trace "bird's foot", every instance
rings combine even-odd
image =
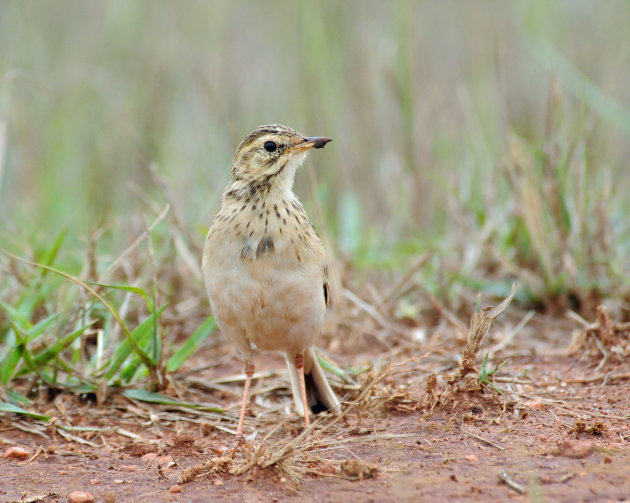
[[[240,449],[244,451],[249,450],[250,446],[245,439],[243,434],[237,434],[236,438],[232,444],[225,452],[226,455],[234,456]]]

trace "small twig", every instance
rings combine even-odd
[[[514,490],[520,494],[526,494],[526,489],[521,485],[512,479],[510,475],[504,470],[500,470],[498,473],[500,479],[507,485]]]
[[[492,377],[493,382],[513,384],[522,384],[535,385],[536,383],[532,380],[525,380],[519,379],[515,377],[495,377],[493,373],[493,379]]]
[[[604,346],[603,341],[597,336],[593,337],[595,342],[603,356],[600,362],[595,369],[595,372],[599,372],[603,368],[611,354]]]
[[[151,177],[155,185],[160,188],[172,210],[172,223],[167,223],[173,237],[173,242],[182,259],[184,264],[197,280],[202,280],[202,274],[199,261],[196,257],[201,253],[202,249],[197,238],[184,223],[185,221],[181,210],[172,191],[166,182],[160,175],[155,163],[148,163],[148,169]],[[194,253],[190,250],[192,246]]]
[[[599,326],[596,324],[592,324],[590,323],[585,319],[577,313],[571,310],[567,312],[567,317],[575,321],[581,325],[586,329],[589,330],[593,330],[597,328]]]
[[[41,436],[45,438],[51,438],[47,434],[42,431],[40,431],[38,425],[32,424],[27,426],[22,424],[19,422],[13,422],[12,427],[20,430],[25,432]]]
[[[298,436],[288,443],[277,453],[260,465],[263,469],[279,462],[283,459],[299,445],[305,438],[309,437],[316,428],[323,422],[325,417],[324,416],[312,422],[309,428],[307,428],[301,432]]]
[[[616,328],[607,311],[603,304],[596,307],[596,317],[599,328],[596,332],[597,338],[606,346],[613,346],[615,343],[615,334]]]
[[[311,449],[311,445],[316,445],[316,440],[340,421],[347,416],[348,413],[361,403],[365,399],[375,386],[387,377],[391,371],[412,362],[426,357],[429,353],[422,355],[391,366],[377,376],[366,386],[357,399],[350,403],[341,414],[337,416],[320,430],[315,431],[325,419],[325,416],[314,421],[309,428],[305,429],[302,433],[286,445],[277,453],[263,463],[258,466],[264,468],[280,462],[283,459],[298,446],[302,445],[303,450]],[[310,439],[308,443],[301,444],[306,438]]]
[[[379,376],[375,377],[361,393],[358,398],[351,402],[345,410],[331,422],[326,425],[322,430],[318,432],[314,437],[320,436],[322,434],[345,417],[352,410],[361,403],[362,403],[365,398],[374,387],[394,371],[408,364],[427,357],[431,352],[427,352],[422,355],[409,359],[397,364],[392,365],[385,369]]]
[[[309,474],[314,475],[316,475],[323,478],[327,477],[328,478],[336,478],[340,479],[347,480],[347,478],[341,475],[334,473],[328,473],[315,470],[309,470]]]
[[[464,429],[463,424],[463,418],[460,426],[460,430],[465,434],[471,436],[471,437],[488,444],[496,448],[501,451],[505,451],[507,449],[506,448],[500,445],[471,432]]]
[[[57,433],[61,436],[68,440],[70,440],[74,442],[96,448],[99,447],[99,446],[89,441],[82,438],[82,437],[65,432],[62,428],[57,428]]]
[[[424,436],[420,434],[381,434],[372,436],[366,435],[352,437],[340,440],[331,439],[328,441],[323,441],[319,443],[311,443],[307,446],[310,451],[314,449],[323,450],[336,449],[344,444],[382,440],[417,437]]]
[[[460,320],[443,305],[432,293],[427,290],[425,290],[435,308],[439,311],[441,315],[457,329],[460,333],[464,335],[468,333],[468,329],[464,323]]]
[[[564,415],[577,418],[583,418],[585,415],[595,417],[610,419],[626,420],[630,418],[630,415],[622,416],[601,413],[593,410],[585,411],[581,414],[570,409],[566,404],[566,400],[547,399],[527,394],[528,393],[520,393],[520,396],[526,398],[534,400],[541,400],[544,404],[557,409]]]
[[[37,503],[45,500],[50,497],[56,497],[60,496],[59,493],[52,491],[46,494],[38,494],[30,496],[25,496],[18,500],[11,500],[10,503]]]
[[[149,234],[167,215],[170,209],[170,205],[168,203],[164,208],[162,212],[147,229],[145,229],[123,253],[107,267],[105,271],[100,276],[98,282],[104,284],[109,277],[120,265],[126,257],[128,255],[142,242],[142,240],[149,236]]]
[[[564,426],[569,428],[573,428],[573,425],[565,422],[563,421],[555,414],[550,410],[549,411],[549,412],[556,420],[557,421]]]
[[[240,475],[246,472],[258,463],[264,452],[264,447],[266,440],[272,436],[282,425],[280,422],[276,427],[271,430],[263,439],[260,444],[256,449],[250,461],[244,465],[240,467],[236,474]]]
[[[402,288],[411,280],[415,273],[423,267],[433,256],[433,252],[427,252],[419,258],[416,262],[408,271],[399,282],[394,285],[385,296],[383,304],[386,306],[391,306],[395,300],[399,298]]]
[[[523,318],[512,330],[505,338],[488,351],[490,357],[508,345],[515,337],[526,325],[534,316],[536,311],[530,309]]]
[[[48,458],[46,451],[42,446],[39,446],[34,454],[28,459],[26,463],[30,463],[38,457],[39,457],[40,454],[44,454],[44,458]]]
[[[376,321],[384,328],[390,328],[390,325],[376,309],[372,306],[363,300],[354,293],[348,289],[343,289],[343,296],[349,300],[358,307],[364,311]]]
[[[119,428],[115,430],[116,433],[120,435],[125,436],[134,440],[138,442],[144,442],[144,440],[141,436],[129,431],[122,428]]]
[[[583,378],[565,379],[562,381],[571,384],[576,383],[583,384],[595,382],[601,380],[607,379],[626,378],[630,378],[630,374],[619,376],[609,376],[609,374],[602,374],[594,376],[587,378]]]

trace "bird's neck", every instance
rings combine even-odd
[[[275,180],[270,181],[263,179],[254,179],[250,180],[233,177],[231,181],[226,188],[223,197],[223,204],[247,204],[265,201],[269,201],[294,200],[296,197],[293,191],[293,180]]]
[[[284,164],[274,165],[268,173],[264,172],[253,176],[245,170],[239,169],[238,164],[233,167],[231,180],[224,193],[224,205],[231,199],[236,200],[268,199],[272,200],[295,199],[293,191],[294,180],[296,172],[303,162],[307,153],[301,153],[290,158]]]

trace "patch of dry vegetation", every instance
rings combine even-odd
[[[624,362],[630,355],[630,322],[616,322],[612,320],[605,306],[599,305],[596,310],[596,322],[590,323],[573,311],[568,316],[580,323],[581,328],[574,331],[573,340],[567,351],[571,355],[577,355],[588,361],[600,357],[602,357],[595,370],[600,371],[608,361]]]

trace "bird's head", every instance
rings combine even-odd
[[[296,170],[303,162],[309,150],[313,148],[322,148],[333,139],[325,137],[307,137],[288,127],[280,125],[264,125],[258,127],[243,140],[237,149],[232,170],[232,182],[238,185],[245,185],[256,190],[263,190],[275,187],[286,187],[291,188]]]

